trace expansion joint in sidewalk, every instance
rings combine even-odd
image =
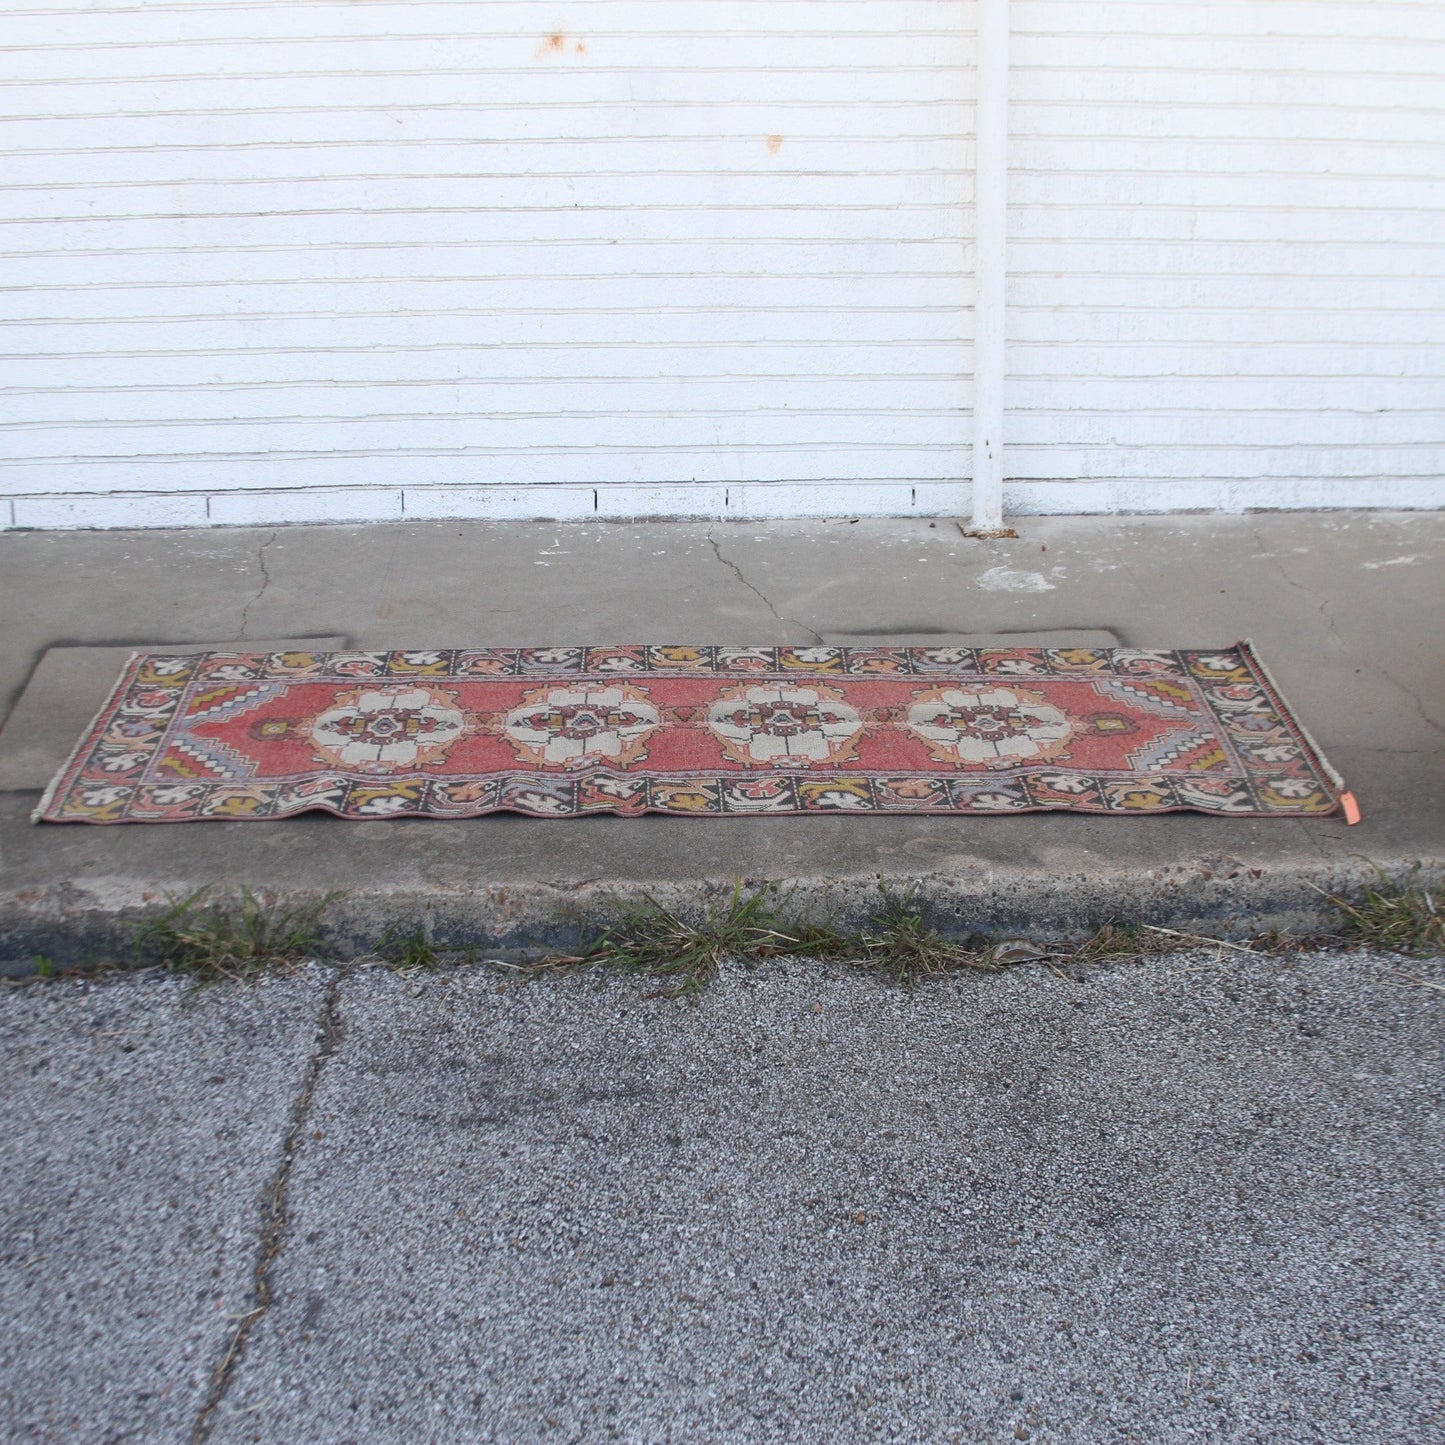
[[[339,1046],[344,1029],[340,998],[350,967],[338,967],[328,984],[319,1013],[315,1038],[287,1124],[276,1169],[266,1186],[260,1202],[260,1231],[248,1308],[237,1318],[223,1354],[213,1370],[210,1387],[196,1417],[190,1436],[191,1445],[203,1445],[210,1437],[218,1410],[228,1391],[255,1325],[263,1318],[273,1302],[272,1268],[286,1242],[289,1226],[289,1185],[291,1172],[324,1067]]]

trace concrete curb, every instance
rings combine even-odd
[[[911,888],[925,919],[948,937],[1025,938],[1037,941],[1082,941],[1104,925],[1161,927],[1233,940],[1276,932],[1314,936],[1336,933],[1341,919],[1323,893],[1352,897],[1383,876],[1397,884],[1411,877],[1433,887],[1445,879],[1445,857],[1414,857],[1258,869],[1221,854],[1144,871],[1129,869],[1106,874],[1027,874],[1011,871],[888,877],[892,892]],[[348,960],[373,950],[383,938],[420,930],[434,946],[515,958],[576,949],[583,939],[620,920],[630,908],[651,899],[684,917],[697,917],[731,893],[732,878],[647,885],[635,882],[565,884],[554,882],[419,889],[374,887],[340,892],[324,914],[323,933],[332,956]],[[139,931],[198,886],[194,881],[165,885],[113,877],[0,895],[0,974],[16,978],[36,973],[42,959],[61,967],[142,964],[135,942]],[[872,874],[780,879],[788,912],[853,930],[866,924],[880,903],[880,877]],[[283,905],[314,903],[320,890],[258,884],[254,889]],[[747,887],[767,880],[743,879]]]

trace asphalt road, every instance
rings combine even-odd
[[[11,1441],[421,1442],[624,1441],[1428,1442],[1445,1440],[1445,1323],[1441,1314],[1442,1020],[1442,965],[1329,953],[1274,959],[1230,953],[1174,956],[1060,979],[1044,968],[902,986],[805,961],[730,974],[699,1002],[663,1002],[635,981],[581,977],[521,986],[488,969],[405,978],[375,970],[198,990],[156,977],[25,984],[0,995],[0,1061],[6,1098],[0,1197],[0,1432]]]

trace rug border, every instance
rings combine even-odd
[[[1270,691],[1279,711],[1289,719],[1310,751],[1322,774],[1333,784],[1336,791],[1335,812],[1342,806],[1339,795],[1345,791],[1344,779],[1329,761],[1317,741],[1297,716],[1295,709],[1289,706],[1271,670],[1264,662],[1250,637],[1238,641],[1236,645],[1248,659],[1257,672],[1260,680]]]
[[[30,815],[31,824],[57,820],[48,819],[43,815],[67,783],[83,751],[92,746],[101,721],[108,713],[118,694],[128,687],[139,659],[152,654],[140,649],[132,649],[117,678],[63,763],[43,792],[40,801]]]

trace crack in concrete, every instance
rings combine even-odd
[[[1315,595],[1313,589],[1291,577],[1281,557],[1264,541],[1257,523],[1250,528],[1257,546],[1274,565],[1282,580],[1292,589],[1300,591],[1311,598]],[[1347,650],[1347,645],[1339,632],[1334,618],[1330,610],[1330,598],[1324,597],[1315,610],[1324,620],[1336,647],[1342,651]]]
[[[775,620],[782,624],[798,628],[809,635],[815,644],[823,646],[823,637],[819,632],[796,619],[783,616],[774,604],[742,571],[738,565],[723,555],[711,527],[706,534],[706,539],[719,563],[732,572],[739,582],[765,605]]]
[[[259,603],[270,585],[271,579],[266,560],[266,552],[276,540],[279,529],[272,529],[270,533],[260,545],[257,554],[257,562],[261,575],[261,584],[255,595],[246,602],[242,610],[239,630],[235,640],[239,642],[245,639],[250,613],[253,607]]]
[[[1364,662],[1377,675],[1409,698],[1422,722],[1433,732],[1445,737],[1445,728],[1428,714],[1420,696],[1410,687],[1384,668],[1366,658]],[[1277,571],[1286,584],[1312,598],[1315,594],[1313,589],[1293,579],[1285,568],[1283,561],[1264,541],[1260,534],[1259,526],[1255,525],[1251,529],[1257,545],[1275,565]],[[1324,620],[1336,647],[1340,652],[1349,653],[1348,645],[1340,633],[1331,610],[1331,599],[1325,596],[1315,610]],[[1384,748],[1373,751],[1389,751]]]
[[[1445,737],[1445,727],[1435,720],[1427,713],[1422,699],[1415,690],[1382,668],[1378,668],[1379,675],[1398,689],[1409,698],[1421,720],[1429,729],[1442,737]]]
[[[229,1389],[255,1324],[265,1315],[274,1301],[271,1268],[283,1248],[290,1220],[288,1199],[290,1174],[324,1066],[338,1048],[345,1027],[340,1012],[340,992],[351,970],[339,967],[327,987],[318,1016],[316,1037],[284,1135],[278,1166],[260,1201],[261,1226],[252,1278],[251,1305],[238,1319],[221,1359],[214,1368],[210,1388],[198,1412],[190,1436],[190,1445],[204,1445],[214,1428],[217,1411]]]

